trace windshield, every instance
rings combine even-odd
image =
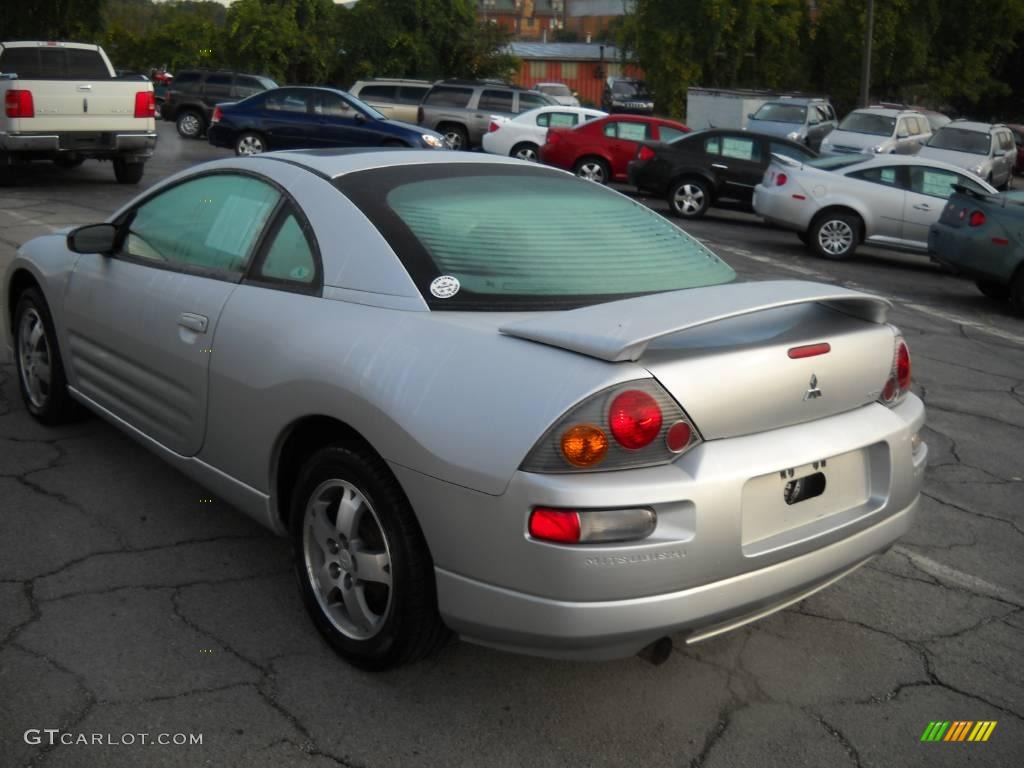
[[[572,96],[572,93],[566,85],[560,84],[547,84],[538,86],[538,89],[543,93],[555,96],[561,96],[565,97]]]
[[[956,128],[946,127],[934,134],[927,144],[928,147],[982,155],[988,155],[991,144],[990,134]]]
[[[383,120],[387,119],[385,115],[380,112],[373,107],[347,92],[346,91],[345,96],[350,103],[363,112],[372,119]]]
[[[852,112],[839,124],[839,130],[881,136],[892,136],[895,127],[896,118],[877,114]]]
[[[764,105],[750,118],[756,120],[778,122],[784,123],[803,124],[806,118],[806,107],[789,104],[781,104],[769,103]]]
[[[724,283],[735,279],[733,270],[699,242],[647,207],[595,184],[546,169],[520,168],[477,163],[462,165],[441,164],[385,168],[345,175],[334,182],[365,214],[389,242],[433,309],[562,309],[650,293]],[[439,293],[438,280],[448,287]]]
[[[612,88],[612,92],[614,96],[626,98],[645,99],[650,99],[650,94],[644,81],[624,81],[620,80],[613,83]]]

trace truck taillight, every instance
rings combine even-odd
[[[134,118],[148,118],[155,117],[155,94],[151,91],[138,91],[135,95]]]
[[[34,102],[31,90],[17,89],[8,90],[5,97],[5,113],[8,118],[34,118]]]

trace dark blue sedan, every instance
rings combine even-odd
[[[233,148],[238,155],[253,155],[272,150],[306,148],[392,146],[440,149],[446,148],[444,139],[440,134],[422,127],[389,119],[365,103],[343,91],[318,87],[281,87],[256,94],[238,102],[216,105],[207,134],[210,145]]]

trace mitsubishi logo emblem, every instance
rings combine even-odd
[[[812,400],[821,397],[822,393],[818,386],[818,379],[813,373],[809,382],[809,387],[803,398],[804,401]]]

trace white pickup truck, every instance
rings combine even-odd
[[[109,59],[100,46],[66,42],[0,42],[0,95],[3,99],[4,111],[0,116],[0,185],[14,180],[14,166],[38,159],[48,159],[63,167],[75,167],[88,158],[112,160],[117,182],[135,184],[142,178],[145,162],[153,153],[157,138],[154,119],[155,103],[152,84],[141,80],[117,80]]]

